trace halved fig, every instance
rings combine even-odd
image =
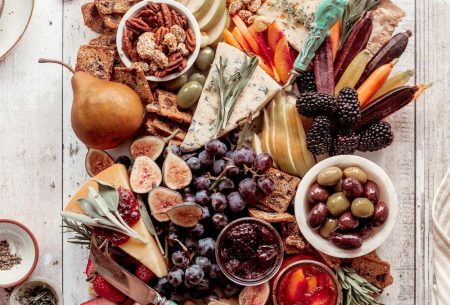
[[[169,217],[167,216],[166,212],[176,205],[180,204],[182,201],[182,195],[176,191],[163,187],[157,187],[150,191],[148,197],[148,201],[149,207],[153,216],[157,221],[162,222],[169,221]]]
[[[151,158],[144,156],[139,156],[135,161],[132,167],[130,175],[130,181],[131,189],[136,193],[142,194],[150,192],[154,186],[160,186],[162,179],[162,175],[161,171],[159,167]]]
[[[203,215],[203,211],[202,207],[195,203],[181,203],[176,205],[169,209],[166,213],[171,222],[179,226],[186,228],[194,227],[199,221]]]
[[[174,152],[169,151],[166,157],[162,167],[163,177],[164,184],[169,188],[174,190],[178,190],[187,187],[191,183],[192,179],[192,173],[189,167],[185,161],[173,153]]]
[[[132,143],[130,147],[130,151],[131,155],[134,160],[140,156],[146,156],[154,160],[158,159],[161,155],[167,143],[177,135],[181,130],[177,129],[168,137],[163,139],[157,136],[147,136],[137,139]]]
[[[107,153],[105,151],[92,148],[88,148],[88,151],[86,155],[85,162],[85,166],[88,174],[92,177],[96,176],[99,173],[115,164],[113,158]]]
[[[268,283],[267,282],[256,286],[249,286],[244,288],[239,295],[239,305],[265,305],[267,302],[269,297],[270,291],[270,287]]]

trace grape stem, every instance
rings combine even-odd
[[[228,166],[227,165],[224,169],[216,179],[214,183],[212,184],[208,190],[211,191],[213,191],[215,189],[222,179],[226,174],[228,170],[232,168],[236,168],[236,166],[232,165]]]

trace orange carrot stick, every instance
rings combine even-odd
[[[335,59],[337,54],[341,36],[341,22],[339,21],[335,23],[330,30],[331,47],[332,47],[333,60]]]
[[[238,28],[236,27],[235,27],[232,33],[236,40],[239,42],[245,53],[252,53],[252,51],[251,47],[242,35]]]
[[[224,41],[229,44],[233,46],[242,51],[243,51],[243,49],[239,43],[235,38],[231,32],[227,30],[225,30],[223,34],[224,38]]]
[[[398,59],[394,59],[391,63],[383,65],[374,71],[369,77],[357,90],[358,96],[360,104],[362,108],[370,99],[381,87],[387,79],[392,71],[393,68],[398,61]]]
[[[433,83],[423,83],[418,85],[418,89],[415,94],[413,100],[417,100],[425,90],[433,86]]]

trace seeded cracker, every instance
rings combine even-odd
[[[109,15],[102,15],[105,27],[109,29],[111,31],[117,31],[119,24],[122,18],[122,15],[118,14],[113,14]]]
[[[95,4],[99,12],[104,15],[116,13],[122,13],[122,14],[126,13],[131,6],[131,4],[129,0],[95,0]]]
[[[111,47],[116,47],[116,35],[112,34],[103,34],[101,35],[96,37],[90,40],[89,45],[95,45]]]
[[[77,57],[77,63],[75,68],[76,72],[81,71],[87,72],[96,77],[100,79],[107,80],[111,79],[113,65],[114,63],[115,49],[110,47],[85,45],[82,45],[79,49]]]
[[[160,114],[165,117],[169,118],[177,122],[191,124],[193,115],[191,111],[180,111],[177,106],[176,95],[170,92],[162,90],[157,90],[158,100],[160,108]]]
[[[129,69],[121,67],[114,67],[114,73],[113,80],[124,84],[128,86],[134,90],[138,94],[141,99],[142,103],[148,103],[153,101],[153,96],[145,75],[144,71],[140,68],[136,67]]]
[[[390,273],[390,265],[388,262],[381,260],[375,251],[374,251],[366,255],[353,259],[350,266],[353,269],[361,276],[367,279],[367,281],[381,289],[385,288],[393,283],[393,279]]]
[[[85,3],[81,8],[84,21],[85,25],[90,29],[95,32],[100,33],[104,33],[107,31],[104,24],[103,20],[100,15],[96,8],[94,3]]]
[[[149,118],[146,123],[147,126],[151,126],[160,136],[162,134],[163,137],[167,137],[171,134],[178,128],[181,130],[175,137],[176,140],[183,140],[186,134],[183,130],[185,129],[179,126],[178,127],[175,123],[168,121],[168,120],[161,117],[155,116],[149,116]]]
[[[255,218],[261,220],[271,223],[287,222],[291,222],[295,221],[295,217],[292,215],[288,213],[273,213],[267,212],[253,208],[249,208],[248,211],[250,216]]]

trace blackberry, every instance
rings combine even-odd
[[[317,92],[316,82],[315,77],[314,71],[310,70],[301,74],[297,79],[297,85],[300,93],[302,94],[306,92]]]
[[[308,92],[303,94],[298,98],[297,102],[297,106],[298,112],[304,116],[309,117],[315,117],[320,115],[331,116],[335,113],[336,109],[336,98],[330,95],[322,93],[314,92]]]
[[[337,99],[337,109],[336,113],[338,124],[341,126],[348,127],[357,124],[361,117],[360,105],[357,92],[353,88],[346,87],[340,91],[339,97]]]
[[[252,224],[245,223],[238,225],[230,230],[227,235],[227,239],[230,245],[230,249],[232,253],[235,253],[235,257],[232,258],[241,259],[246,259],[250,257],[254,256],[255,251],[257,246],[258,236],[257,232]]]
[[[349,131],[347,132],[341,132],[334,137],[333,142],[333,146],[331,150],[331,155],[336,155],[353,154],[358,148],[360,136],[357,133]]]
[[[393,132],[392,132],[390,124],[384,121],[380,121],[370,125],[365,129],[360,132],[360,139],[359,143],[358,150],[365,152],[371,152],[379,150],[384,148],[392,144],[394,136]]]
[[[331,123],[330,118],[323,116],[316,117],[310,130],[307,135],[307,147],[309,151],[315,155],[323,154],[329,152],[331,147],[332,142],[331,131]]]

